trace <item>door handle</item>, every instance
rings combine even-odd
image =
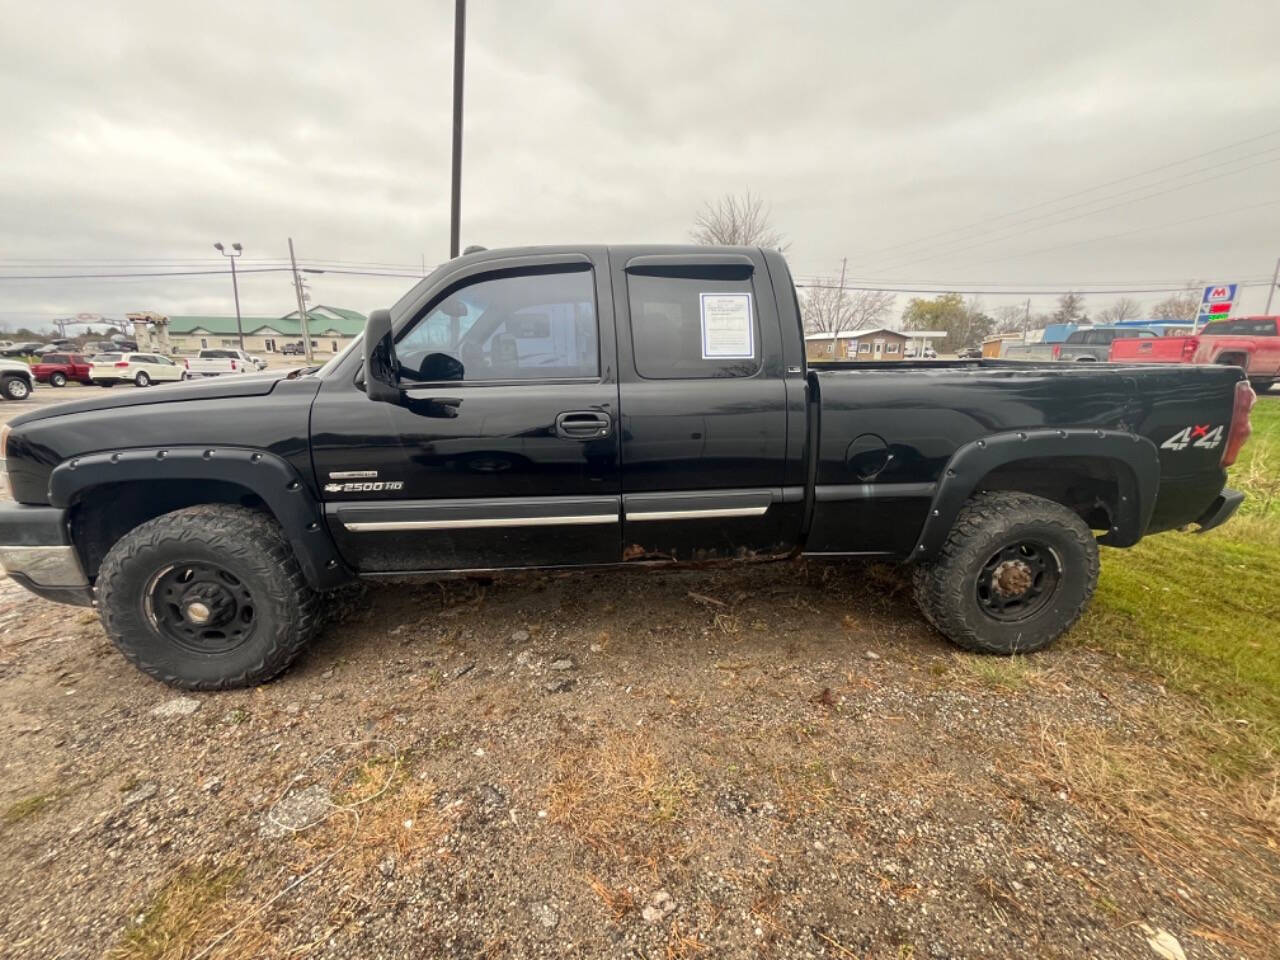
[[[555,433],[559,438],[571,440],[588,440],[599,439],[609,436],[612,428],[612,420],[609,414],[598,411],[567,411],[557,415],[555,421]]]

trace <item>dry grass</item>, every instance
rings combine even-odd
[[[384,865],[392,864],[396,873],[419,870],[435,858],[443,834],[466,813],[465,802],[441,808],[434,785],[413,777],[389,755],[361,753],[351,759],[337,759],[328,787],[337,806],[327,819],[296,834],[274,859],[288,863],[287,871],[252,875],[242,866],[188,865],[174,872],[109,955],[110,960],[247,960],[268,956],[305,955],[315,943],[296,943],[298,931],[312,929],[300,919],[309,905],[309,893],[319,886],[344,892],[324,918],[325,926],[315,942],[323,942],[368,909],[377,899]]]
[[[953,653],[952,660],[961,679],[968,677],[982,685],[1008,691],[1016,691],[1035,686],[1043,686],[1048,682],[1049,670],[1037,665],[1034,659],[1023,656],[1000,657],[961,653]]]
[[[108,960],[178,960],[189,957],[205,941],[216,935],[217,931],[233,925],[238,918],[239,904],[229,899],[229,893],[242,880],[243,868],[238,864],[218,866],[210,862],[198,862],[186,865],[174,872],[153,898],[136,923],[126,931],[120,943],[107,953]],[[252,951],[242,956],[255,955]]]
[[[28,796],[9,805],[0,815],[0,823],[6,826],[14,825],[38,815],[53,801],[54,797],[53,793],[43,793]]]
[[[1137,851],[1165,877],[1171,897],[1193,922],[1195,935],[1262,956],[1280,940],[1280,824],[1280,762],[1264,740],[1237,724],[1219,722],[1206,711],[1189,711],[1186,706],[1161,704],[1130,713],[1130,732],[1084,725],[1063,729],[1053,718],[1045,718],[1031,767],[1040,779],[1068,791],[1070,798],[1110,828],[1122,831]],[[1027,768],[1025,755],[1010,765]]]
[[[613,732],[592,743],[566,745],[555,753],[556,772],[548,789],[547,806],[550,821],[568,829],[574,836],[597,851],[616,857],[652,861],[659,858],[665,849],[661,831],[684,818],[688,802],[697,791],[697,782],[689,770],[672,770],[653,742],[643,732]]]

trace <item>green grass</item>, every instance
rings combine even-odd
[[[1168,533],[1146,538],[1132,550],[1105,551],[1099,587],[1092,609],[1075,633],[1078,639],[1154,669],[1171,688],[1194,694],[1225,719],[1241,720],[1272,749],[1280,750],[1280,396],[1260,398],[1252,417],[1253,435],[1231,473],[1230,484],[1248,495],[1236,519],[1208,534]]]
[[[36,794],[17,801],[8,806],[0,815],[0,823],[11,825],[24,821],[40,813],[54,799],[52,794]]]

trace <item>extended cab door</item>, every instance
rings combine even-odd
[[[790,400],[793,433],[803,434],[803,378],[798,357],[790,386],[774,291],[764,253],[646,253],[643,248],[613,248],[610,254],[618,320],[624,560],[694,560],[786,554],[797,545],[803,511],[801,444],[788,442]]]
[[[355,362],[340,367],[345,375],[326,378],[314,406],[311,425],[313,457],[331,531],[346,559],[361,573],[610,563],[620,557],[620,523],[616,360],[607,265],[603,249],[573,253],[465,259],[433,275],[392,310],[402,391],[400,404],[374,402],[365,395]]]

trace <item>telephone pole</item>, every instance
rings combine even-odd
[[[290,236],[288,243],[292,267],[292,272],[303,340],[305,358],[308,364],[313,362],[311,340],[309,336],[307,313],[292,240]]]
[[[1272,298],[1278,283],[1280,283],[1280,258],[1278,258],[1270,287],[1269,286],[1267,301],[1264,313],[1269,316],[1271,315]]]
[[[466,0],[456,0],[455,11],[454,75],[453,82],[452,176],[450,239],[450,259],[459,256],[460,242],[460,203],[462,140],[464,61]]]

